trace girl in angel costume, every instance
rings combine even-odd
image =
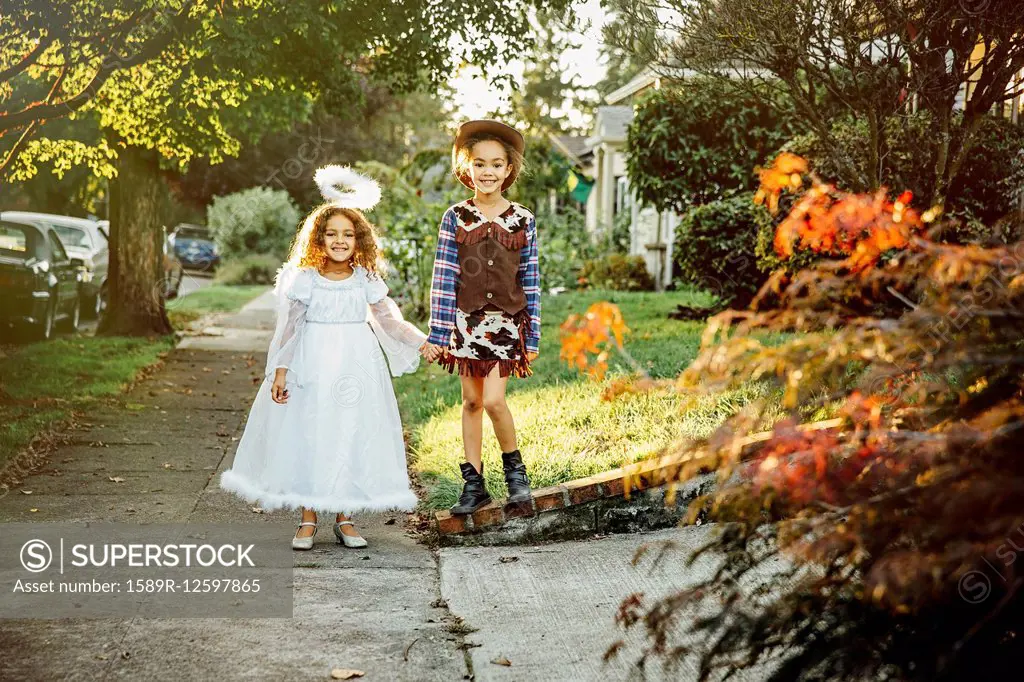
[[[301,508],[302,518],[292,542],[293,549],[311,549],[317,526],[316,510],[337,512],[333,533],[345,547],[366,547],[349,516],[355,513],[413,509],[418,501],[409,486],[401,421],[391,378],[417,370],[427,336],[404,319],[380,274],[375,230],[363,214],[381,199],[377,183],[346,167],[330,166],[318,170],[314,177],[327,202],[314,209],[305,220],[276,279],[277,324],[268,352],[265,377],[254,402],[232,465],[221,477],[219,486],[267,509]]]

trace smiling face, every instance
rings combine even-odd
[[[328,258],[335,262],[342,262],[350,260],[355,253],[356,243],[356,230],[352,221],[346,216],[342,214],[335,214],[328,219],[324,231],[324,245]]]
[[[476,191],[481,194],[487,194],[500,193],[504,182],[508,177],[512,170],[505,147],[499,142],[494,140],[487,140],[475,143],[470,152],[470,158],[469,173]]]

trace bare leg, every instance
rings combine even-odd
[[[496,365],[483,382],[483,406],[491,420],[494,432],[503,453],[511,452],[517,449],[517,442],[514,422],[512,414],[508,407],[505,397],[505,392],[509,377],[499,377],[499,369]]]
[[[339,527],[342,533],[350,537],[361,537],[359,533],[355,528],[354,525],[346,525]],[[351,520],[344,514],[339,512],[336,517],[336,523]]]
[[[478,377],[460,376],[462,388],[463,403],[462,418],[462,427],[465,456],[466,461],[472,464],[478,472],[481,470],[483,396],[483,389],[484,379]]]
[[[300,521],[304,522],[317,522],[317,513],[313,510],[302,507],[301,512],[302,516]],[[314,526],[300,526],[296,533],[296,537],[309,537],[313,535],[315,529]]]

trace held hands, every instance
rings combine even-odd
[[[419,351],[424,358],[431,364],[444,354],[444,349],[440,346],[427,342],[425,342],[419,349]]]
[[[275,376],[271,388],[271,398],[275,403],[284,404],[288,401],[288,391],[286,387],[286,369],[276,369]]]

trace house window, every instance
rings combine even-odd
[[[616,215],[623,211],[630,211],[632,207],[632,195],[630,190],[628,178],[624,176],[616,178],[615,188],[614,211]]]

